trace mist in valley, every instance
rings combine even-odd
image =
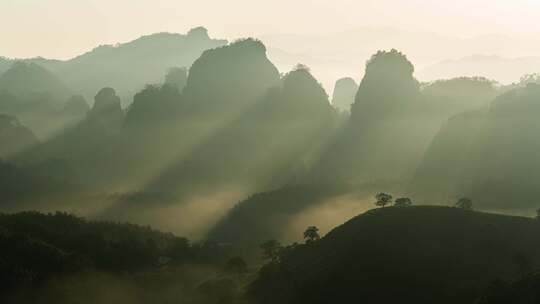
[[[276,1],[272,3],[200,1],[83,1],[78,2],[48,1],[0,2],[0,9],[0,52],[0,303],[178,303],[207,304],[324,303],[538,303],[540,275],[539,210],[540,182],[540,122],[540,27],[536,21],[540,6],[534,1],[359,1]]]

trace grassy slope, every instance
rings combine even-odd
[[[341,303],[362,301],[384,303],[472,303],[495,278],[512,279],[540,263],[540,223],[532,219],[482,213],[444,207],[410,207],[377,209],[359,216],[332,231],[320,241],[310,246],[300,245],[284,256],[279,266],[269,266],[263,269],[259,278],[251,287],[251,294],[262,303],[276,301],[302,303]],[[284,292],[272,292],[279,289]]]

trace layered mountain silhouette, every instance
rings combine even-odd
[[[79,109],[75,112],[71,110],[64,111],[68,101],[72,101],[70,97],[71,91],[59,77],[50,71],[36,64],[28,62],[16,62],[11,65],[9,69],[0,75],[0,113],[15,116],[25,125],[29,127],[36,135],[42,139],[46,139],[67,126],[81,119],[85,114],[84,110]],[[79,102],[78,107],[85,106]]]
[[[266,96],[250,107],[240,116],[210,138],[182,163],[181,168],[176,169],[176,176],[164,175],[158,187],[175,188],[167,183],[176,183],[183,179],[190,184],[198,183],[215,186],[227,184],[232,187],[242,187],[258,189],[279,186],[298,175],[305,175],[309,167],[315,163],[325,144],[335,127],[336,119],[325,92],[307,70],[300,68],[285,75],[281,81],[281,86],[269,91]],[[194,177],[190,172],[198,172]]]
[[[496,80],[502,83],[509,84],[518,82],[523,75],[534,73],[540,70],[540,57],[531,56],[527,57],[519,57],[515,58],[492,55],[472,55],[457,59],[449,60],[445,60],[432,65],[427,66],[419,71],[419,75],[424,79],[442,79],[455,77],[456,75],[473,77],[474,76],[483,76],[487,78]]]
[[[14,63],[1,77],[0,106],[43,140],[31,149],[14,149],[24,153],[12,159],[21,163],[37,163],[59,158],[68,163],[77,182],[98,193],[122,193],[119,200],[103,211],[104,215],[121,218],[134,196],[137,206],[188,203],[194,197],[231,192],[237,201],[253,193],[277,190],[285,186],[386,184],[392,191],[411,192],[419,197],[435,192],[439,198],[453,198],[459,194],[475,197],[494,185],[508,193],[518,185],[524,199],[513,207],[533,207],[535,179],[527,179],[524,167],[535,152],[533,130],[534,101],[523,105],[526,110],[514,111],[514,106],[534,99],[534,74],[512,86],[502,86],[483,77],[463,77],[422,84],[414,77],[414,66],[403,53],[396,50],[376,52],[366,64],[364,76],[358,87],[351,78],[340,79],[335,87],[332,107],[326,92],[307,67],[300,65],[283,76],[267,57],[267,49],[261,42],[251,38],[224,45],[225,42],[209,39],[206,30],[198,27],[186,35],[155,34],[121,46],[100,48],[68,62],[55,62],[48,65],[57,75],[63,75],[62,65],[81,64],[81,70],[90,73],[107,71],[82,68],[82,65],[97,60],[103,65],[116,56],[124,58],[114,64],[125,65],[159,47],[160,52],[172,52],[171,49],[182,49],[181,55],[169,57],[167,63],[155,63],[156,85],[137,84],[140,89],[129,106],[125,107],[118,89],[110,84],[94,90],[94,101],[89,107],[84,94],[72,95],[65,80],[31,61]],[[496,203],[489,207],[501,207],[504,195],[492,194]],[[23,78],[40,83],[32,86],[20,86]],[[481,206],[493,197],[485,195],[479,200]],[[519,146],[523,157],[513,158]],[[163,44],[171,43],[169,51],[161,50]],[[107,77],[91,77],[115,83]],[[110,69],[123,70],[111,64]]]
[[[54,98],[62,99],[67,97],[69,93],[68,87],[55,75],[48,70],[36,64],[19,61],[14,63],[9,69],[0,75],[0,91],[6,91],[20,97],[29,97],[33,95],[48,95]]]
[[[113,173],[119,171],[118,159],[122,157],[115,154],[121,138],[120,131],[123,124],[125,114],[120,103],[120,99],[113,88],[104,88],[96,94],[94,104],[81,121],[76,123],[59,134],[17,157],[18,162],[29,163],[37,163],[53,159],[59,159],[66,161],[77,177],[77,181],[90,186],[98,185],[103,186],[109,185],[107,176],[117,176]]]
[[[0,158],[7,158],[27,149],[31,148],[39,143],[34,134],[29,129],[22,125],[20,123],[16,117],[0,114]]]
[[[449,197],[465,194],[475,198],[486,207],[507,209],[520,208],[536,208],[535,197],[539,194],[536,174],[538,165],[537,156],[539,145],[536,135],[539,126],[535,117],[538,113],[538,100],[540,96],[540,86],[531,83],[525,87],[514,89],[496,98],[487,109],[458,114],[445,124],[435,138],[416,173],[413,188],[416,193],[427,192]]]
[[[147,84],[161,83],[166,70],[172,67],[189,67],[205,50],[225,45],[228,41],[210,38],[205,28],[199,27],[193,29],[186,34],[158,33],[142,37],[129,42],[115,45],[102,45],[86,53],[66,61],[37,58],[24,60],[32,63],[37,64],[53,72],[72,90],[84,96],[89,99],[93,97],[97,91],[104,87],[114,87],[127,104],[133,95]],[[2,66],[0,62],[0,72]]]
[[[279,39],[293,39],[298,53],[281,52],[289,65],[283,74],[270,59],[269,50],[260,40],[249,38],[230,42],[209,38],[206,28],[198,27],[184,35],[163,33],[146,36],[128,43],[98,48],[65,62],[40,58],[16,61],[0,57],[0,291],[21,287],[13,302],[41,299],[52,284],[75,300],[72,290],[106,290],[108,300],[110,287],[105,277],[127,282],[141,303],[175,302],[181,294],[188,303],[471,303],[492,304],[535,299],[538,280],[536,266],[540,262],[539,219],[472,211],[503,211],[510,214],[537,214],[540,179],[540,121],[540,75],[530,74],[507,86],[484,77],[470,75],[421,83],[411,58],[395,49],[377,51],[360,69],[365,53],[356,53],[360,44],[377,38],[379,31],[367,31],[358,40],[350,39],[355,32],[307,38],[288,36]],[[329,43],[327,50],[339,50],[339,40],[348,44],[340,51],[357,57],[346,64],[356,73],[341,73],[330,82],[335,85],[331,99],[320,82],[319,71],[302,64],[289,64],[304,49]],[[126,221],[155,227],[199,239],[197,243],[133,224],[113,224]],[[64,210],[88,217],[88,221],[65,213],[45,214],[34,212],[3,214],[23,210]],[[380,43],[399,41],[412,34],[387,30],[393,38]],[[457,41],[437,36],[438,49]],[[428,206],[420,204],[447,204],[458,201],[457,208]],[[283,246],[279,243],[303,238],[306,242]],[[373,207],[373,203],[383,207],[352,217]],[[412,37],[419,41],[429,34]],[[332,230],[321,238],[319,232]]]
[[[242,67],[245,60],[258,60],[262,71],[272,71],[271,76],[258,80],[259,92],[240,97],[237,92],[230,94],[226,91],[210,99],[206,92],[196,93],[195,88],[190,89],[192,72],[189,73],[188,83],[181,98],[181,121],[172,127],[176,136],[183,134],[184,141],[169,146],[178,150],[168,167],[144,188],[144,192],[164,194],[177,204],[187,200],[193,196],[214,195],[231,192],[242,195],[282,186],[292,181],[305,179],[311,167],[316,163],[329,142],[339,122],[339,118],[329,103],[327,94],[305,67],[299,66],[281,79],[269,61],[255,54],[247,55],[243,49],[233,44],[229,51],[224,47],[222,60],[231,61],[228,53],[237,49],[238,67]],[[225,86],[220,81],[212,84],[218,88],[236,87],[243,86],[246,80],[237,79],[235,84],[226,84],[232,80],[227,78]],[[253,47],[250,52],[259,52],[264,50],[258,42],[247,40],[236,43]],[[250,88],[254,88],[255,75],[250,68],[238,74],[250,79]],[[228,69],[221,69],[219,64],[212,64],[218,68],[207,73],[223,75]],[[215,111],[225,105],[229,109],[227,114]],[[171,89],[166,86],[160,89],[154,88],[147,89],[158,92]],[[128,118],[137,105],[137,100],[128,113]],[[119,206],[129,208],[129,199]],[[184,134],[186,128],[190,128],[191,134]],[[161,154],[161,159],[165,159],[164,152],[154,151]],[[195,141],[190,148],[188,139]],[[130,128],[135,127],[134,122],[130,121]],[[198,66],[196,61],[191,70]],[[214,99],[218,104],[208,102]],[[171,131],[171,123],[167,128]],[[258,65],[250,63],[251,67]]]
[[[309,167],[307,175],[299,179],[299,187],[294,186],[258,194],[241,201],[209,233],[208,238],[235,245],[243,242],[243,246],[252,248],[265,239],[285,235],[281,229],[296,217],[310,209],[348,194],[357,199],[368,197],[382,188],[394,192],[407,192],[407,186],[432,139],[438,131],[439,127],[448,117],[469,109],[485,110],[492,99],[500,92],[495,83],[483,78],[459,78],[428,83],[418,87],[414,80],[409,76],[410,95],[416,97],[410,101],[403,98],[408,95],[392,90],[394,86],[382,87],[373,86],[374,93],[364,91],[360,101],[350,119],[337,127],[332,140],[323,151],[322,158]],[[400,64],[389,64],[388,73],[397,74],[393,71]],[[430,186],[418,188],[419,192],[429,192]],[[406,171],[395,161],[401,159],[406,166]],[[402,56],[395,52],[388,54],[404,60]],[[404,61],[397,61],[404,64],[405,70],[412,68]],[[377,166],[370,167],[376,159]],[[370,73],[366,73],[366,77],[372,77]],[[410,105],[401,106],[402,102]]]
[[[169,205],[182,205],[196,198],[226,195],[233,203],[253,193],[279,189],[286,186],[321,185],[330,189],[336,185],[371,185],[380,184],[400,192],[406,189],[434,136],[448,118],[464,111],[485,111],[490,101],[508,87],[501,88],[485,78],[458,78],[421,84],[414,77],[414,66],[405,55],[396,50],[377,52],[366,64],[365,75],[357,89],[352,79],[339,80],[334,93],[335,106],[350,104],[350,114],[333,108],[325,91],[306,66],[300,65],[282,76],[266,55],[266,48],[259,40],[245,39],[227,45],[204,51],[188,70],[177,67],[163,70],[160,84],[147,86],[137,93],[129,107],[125,108],[115,88],[105,87],[98,91],[91,108],[87,108],[85,98],[77,95],[71,96],[59,111],[65,115],[75,115],[81,119],[16,159],[21,162],[41,162],[51,159],[63,159],[73,170],[77,182],[85,185],[90,192],[121,194],[101,214],[109,218],[124,219],[127,209],[140,211],[136,218],[127,218],[136,221],[142,218],[152,221],[152,216],[142,214]],[[204,28],[190,33],[205,41]],[[252,214],[261,220],[271,219],[273,213],[263,214]],[[310,205],[306,203],[293,212],[298,213]]]
[[[432,136],[434,126],[430,126],[427,110],[422,98],[418,81],[413,76],[414,68],[411,62],[402,54],[395,50],[387,52],[378,52],[367,62],[365,75],[359,86],[354,102],[351,108],[351,116],[347,125],[332,147],[328,151],[317,174],[325,178],[343,181],[359,180],[363,178],[376,179],[390,179],[407,175],[414,169],[415,163]]]

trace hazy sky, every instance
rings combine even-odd
[[[508,34],[535,35],[540,33],[540,0],[332,0],[119,0],[0,0],[0,55],[11,57],[43,56],[57,58],[68,58],[101,44],[129,41],[141,35],[160,31],[183,32],[197,25],[205,25],[213,37],[234,38],[252,35],[287,33],[312,34],[345,30],[368,26],[383,26],[415,31],[427,31],[456,36],[469,36],[481,34]]]

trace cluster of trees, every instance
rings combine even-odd
[[[262,259],[268,262],[278,263],[283,255],[297,247],[301,245],[296,242],[292,244],[287,246],[283,246],[278,240],[272,239],[261,244],[260,247],[262,254]],[[312,245],[321,239],[321,237],[319,233],[319,229],[315,226],[309,226],[303,233],[303,238],[305,242],[305,245]]]
[[[383,208],[392,203],[393,196],[387,193],[382,192],[375,195],[376,202],[375,200],[375,205],[379,207],[383,207]],[[473,210],[473,203],[471,199],[467,198],[459,198],[456,202],[454,206],[461,209],[468,210]],[[412,206],[413,202],[410,198],[406,197],[399,197],[393,201],[395,207],[405,207]]]
[[[391,194],[381,192],[375,195],[375,199],[376,199],[375,205],[381,207],[385,207],[391,203],[393,198]],[[404,197],[399,197],[401,198],[396,198],[394,201],[394,206],[397,207],[403,207],[412,206],[413,204],[412,200],[410,198]]]
[[[2,289],[24,283],[39,282],[55,274],[75,273],[87,270],[97,270],[115,272],[132,272],[156,268],[165,265],[180,265],[184,263],[218,265],[226,261],[226,254],[219,246],[208,243],[191,243],[186,239],[138,225],[88,221],[70,214],[60,212],[47,214],[35,212],[23,212],[14,214],[0,214],[0,245],[2,249],[0,261]]]

